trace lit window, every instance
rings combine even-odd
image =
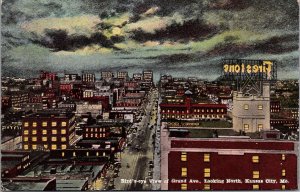
[[[253,184],[253,190],[258,190],[259,189],[259,185],[257,184]]]
[[[37,149],[37,145],[33,144],[35,145],[32,145],[32,149],[35,150]]]
[[[66,137],[61,137],[61,141],[64,142],[66,141]]]
[[[62,146],[61,144],[61,149],[66,149],[66,145],[64,143]]]
[[[55,122],[51,122],[51,126],[53,127],[57,126],[57,122],[53,121]]]
[[[86,152],[86,156],[89,156],[89,152]]]
[[[42,122],[42,127],[46,127],[47,126],[47,122]]]
[[[187,161],[187,153],[186,152],[182,152],[181,155],[181,161]]]
[[[252,162],[255,163],[259,163],[259,156],[252,156]]]
[[[46,143],[44,146],[45,149],[48,149],[48,145]]]
[[[181,176],[183,177],[187,177],[187,168],[181,168]]]
[[[96,152],[96,156],[99,156],[99,152]]]
[[[244,124],[244,130],[248,130],[249,128],[249,124]]]
[[[37,134],[37,130],[32,130],[32,134],[35,135]]]
[[[32,141],[37,141],[37,137],[32,137]]]
[[[61,134],[66,134],[66,129],[61,129]]]
[[[210,184],[204,184],[204,190],[210,190]]]
[[[263,109],[263,105],[258,105],[258,110],[262,110]]]
[[[94,137],[94,134],[91,134],[91,137]]]
[[[253,179],[258,179],[259,177],[259,171],[253,171]]]
[[[42,141],[47,141],[47,137],[42,137]]]
[[[210,162],[210,154],[204,154],[204,162]]]
[[[210,168],[205,168],[204,171],[204,177],[210,177]]]
[[[286,158],[285,154],[282,154],[282,161],[285,161]]]
[[[282,190],[285,190],[286,188],[285,184],[284,186],[283,184],[281,187]]]
[[[63,153],[62,151],[61,156],[64,157],[65,155],[64,151]]]
[[[28,121],[27,123],[26,121],[24,124],[24,127],[28,127],[29,125]]]
[[[42,130],[42,134],[45,135],[47,134],[47,130]]]
[[[95,137],[98,138],[98,134],[96,132]]]
[[[181,184],[181,190],[187,190],[187,184]]]
[[[263,128],[263,124],[258,124],[258,129],[260,132]]]
[[[52,150],[56,150],[57,149],[57,145],[56,144],[52,144],[51,147]]]
[[[51,137],[51,141],[57,141],[57,137]]]
[[[24,146],[24,150],[28,150],[28,145],[24,145],[23,148]]]
[[[24,135],[28,135],[28,130],[24,130]]]
[[[66,122],[62,122],[61,125],[63,127],[64,127],[68,124]]]
[[[37,122],[33,122],[32,126],[35,127],[37,127]]]
[[[73,152],[73,157],[77,156],[76,155],[76,152]]]
[[[286,170],[284,168],[282,171],[282,176],[286,176]]]
[[[248,104],[244,104],[244,109],[247,110],[249,109],[249,105]]]
[[[23,140],[24,141],[28,141],[28,137],[24,137]]]
[[[52,132],[52,134],[57,134],[57,130],[55,129],[53,129]]]

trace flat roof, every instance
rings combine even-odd
[[[69,179],[67,180],[56,180],[56,190],[61,191],[75,190],[74,191],[82,190],[83,186],[89,181],[85,179],[80,180],[82,179]]]
[[[48,180],[47,182],[17,182],[13,181],[15,182],[3,182],[3,187],[4,187],[12,191],[43,191],[48,184]]]

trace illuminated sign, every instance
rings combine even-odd
[[[276,63],[275,61],[267,60],[254,60],[234,59],[227,59],[223,60],[223,77],[227,78],[228,79],[246,79],[250,77],[252,78],[250,79],[263,80],[271,80],[276,79],[276,72],[277,74],[276,67]]]

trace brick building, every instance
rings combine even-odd
[[[24,117],[22,121],[22,142],[24,150],[49,150],[64,149],[68,148],[74,139],[75,133],[75,115],[65,110],[44,110]]]

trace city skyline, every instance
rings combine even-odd
[[[220,64],[222,59],[234,58],[241,59],[272,59],[278,62],[278,79],[298,78],[298,8],[297,1],[237,1],[233,0],[219,1],[184,2],[174,0],[170,3],[166,1],[101,1],[103,2],[82,0],[72,1],[47,1],[39,2],[31,1],[4,1],[2,7],[2,75],[16,75],[22,77],[32,77],[37,71],[43,69],[52,71],[71,70],[78,72],[85,70],[126,70],[133,73],[142,69],[152,69],[156,78],[161,73],[171,73],[175,76],[196,76],[204,79],[215,80],[221,72]],[[36,8],[40,12],[34,12]]]

